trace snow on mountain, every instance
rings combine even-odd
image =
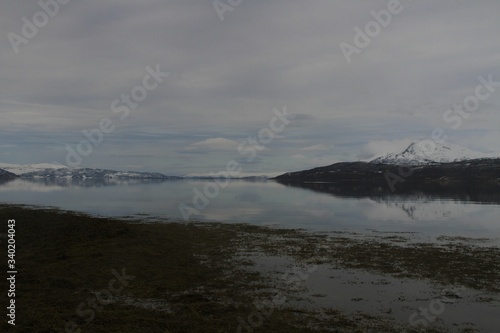
[[[66,166],[50,164],[48,163],[31,164],[27,165],[13,164],[0,163],[0,169],[6,170],[19,176],[20,175],[28,173],[49,170],[56,170],[60,169],[67,168]]]
[[[86,168],[63,168],[59,169],[49,169],[22,174],[21,177],[26,178],[57,178],[80,179],[174,179],[178,177],[167,176],[163,174],[159,173],[133,172],[127,172],[110,170]]]
[[[35,179],[46,178],[89,179],[176,179],[180,177],[167,176],[160,173],[134,172],[131,171],[127,172],[111,170],[86,168],[72,168],[60,165],[49,164],[45,163],[25,165],[0,163],[0,169],[2,169],[15,174],[24,178],[31,178]]]
[[[10,172],[3,169],[0,169],[0,179],[3,179],[16,178],[17,175],[14,174]]]
[[[488,154],[474,151],[458,145],[447,143],[440,144],[429,140],[425,140],[423,141],[413,142],[402,153],[392,153],[378,157],[370,161],[371,163],[394,164],[410,164],[414,165],[419,164],[443,163],[452,162],[457,162],[467,160],[487,158],[498,158],[500,156],[493,154]]]

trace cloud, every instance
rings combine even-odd
[[[308,165],[317,167],[320,166],[326,166],[340,162],[342,161],[334,157],[326,155],[325,155],[323,156],[322,156],[310,159],[306,162]]]
[[[192,144],[184,150],[191,151],[205,151],[203,152],[210,151],[237,151],[239,144],[238,142],[228,139],[218,137],[220,138],[211,138],[198,142]]]
[[[292,113],[290,119],[293,119],[295,121],[305,121],[314,119],[314,116],[306,114],[300,114],[294,113],[293,115]]]
[[[401,152],[409,146],[412,142],[416,141],[409,138],[404,138],[406,139],[387,141],[389,140],[383,140],[373,141],[368,143],[363,147],[358,155],[359,158],[371,160],[377,156],[381,156],[389,153],[396,152]]]
[[[313,6],[301,0],[249,1],[229,12],[222,23],[210,1],[133,0],[73,1],[66,5],[32,38],[15,53],[7,36],[9,32],[22,34],[23,17],[30,19],[41,9],[37,2],[5,1],[0,4],[0,66],[2,73],[0,84],[0,155],[5,163],[27,163],[65,161],[65,145],[76,146],[84,137],[81,131],[95,129],[103,118],[110,118],[116,125],[115,132],[105,135],[103,143],[84,159],[82,166],[122,169],[132,165],[171,174],[204,172],[237,154],[238,143],[270,126],[275,116],[272,110],[287,107],[290,123],[278,133],[257,162],[247,167],[253,172],[289,169],[290,156],[302,154],[316,163],[357,159],[388,152],[418,138],[428,138],[435,127],[443,127],[451,142],[471,142],[468,146],[481,151],[492,151],[499,125],[500,87],[492,94],[458,131],[442,120],[445,109],[474,93],[480,76],[492,75],[495,82],[500,81],[498,66],[499,1],[464,2],[458,7],[453,0],[435,2],[409,1],[403,4],[404,9],[348,64],[339,46],[341,42],[354,43],[355,27],[363,28],[371,18],[370,12],[385,9],[388,1],[350,2],[319,0]],[[133,88],[142,85],[147,66],[157,66],[171,74],[122,120],[112,109],[113,100],[131,94]],[[294,160],[307,168],[306,161]],[[330,157],[319,155],[328,152]]]
[[[330,147],[327,146],[323,144],[318,144],[316,145],[310,146],[308,147],[300,148],[300,150],[317,151],[323,151],[330,150]]]
[[[500,131],[489,131],[485,133],[479,133],[476,131],[472,131],[468,137],[464,138],[458,142],[460,144],[471,149],[488,153],[497,153],[500,157],[500,148],[498,144],[500,141]]]

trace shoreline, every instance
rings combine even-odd
[[[1,219],[16,219],[17,261],[19,266],[16,329],[28,332],[60,332],[81,330],[92,332],[140,332],[145,329],[151,332],[222,332],[251,331],[326,332],[331,331],[372,332],[418,332],[417,328],[395,314],[386,309],[386,313],[354,312],[349,307],[371,303],[370,297],[331,301],[325,293],[314,293],[314,282],[333,272],[341,275],[348,272],[357,279],[367,278],[362,284],[369,285],[372,277],[384,277],[390,288],[399,283],[424,283],[434,294],[451,286],[467,288],[462,296],[449,294],[445,300],[466,301],[485,307],[498,307],[500,290],[500,247],[487,245],[488,240],[443,236],[438,243],[412,243],[412,234],[353,235],[345,231],[323,233],[238,224],[187,222],[139,223],[47,208],[0,204]],[[454,331],[455,327],[437,320],[425,326],[424,332]],[[474,326],[466,325],[474,319],[466,318],[457,326],[465,332],[474,332]],[[13,332],[12,327],[4,323],[5,332]],[[5,233],[7,224],[3,224],[0,233]],[[110,281],[124,279],[122,285]],[[338,278],[340,282],[359,283]],[[335,279],[326,277],[329,283]]]

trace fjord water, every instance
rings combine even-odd
[[[496,188],[452,189],[445,186],[442,190],[420,188],[393,192],[383,188],[366,188],[362,186],[340,187],[334,184],[321,183],[284,184],[273,181],[251,181],[233,180],[224,188],[214,187],[215,182],[208,180],[177,180],[158,182],[130,181],[126,182],[86,181],[77,182],[53,181],[37,181],[17,179],[0,185],[0,203],[50,206],[98,215],[133,219],[141,222],[156,221],[184,221],[179,206],[194,207],[193,198],[197,204],[206,203],[206,208],[198,207],[200,213],[189,216],[191,220],[274,226],[282,228],[300,228],[313,231],[339,232],[340,237],[376,237],[378,232],[412,232],[404,246],[412,242],[439,242],[439,235],[489,238],[490,241],[474,243],[478,246],[500,245],[500,192]],[[318,309],[324,306],[341,309],[348,314],[361,311],[370,315],[393,318],[401,323],[408,323],[418,309],[428,307],[451,287],[434,285],[427,280],[396,278],[371,272],[320,265],[303,283],[305,290],[296,293],[306,299],[293,305]],[[498,295],[479,290],[464,289],[459,285],[459,301],[446,304],[446,311],[439,316],[439,322],[451,329],[457,324],[471,324],[483,332],[497,332]],[[249,256],[258,264],[254,269],[272,275],[279,281],[283,272],[302,264],[287,257]],[[205,192],[209,194],[205,202],[199,195]]]
[[[223,189],[211,180],[180,180],[157,182],[144,182],[132,181],[116,183],[86,181],[77,184],[71,183],[17,179],[0,185],[0,202],[6,203],[50,206],[98,215],[118,217],[135,216],[144,220],[184,221],[179,205],[184,204],[191,220],[266,225],[287,228],[302,228],[314,231],[348,230],[355,231],[371,230],[388,231],[411,231],[429,235],[451,235],[471,237],[486,237],[498,240],[500,236],[500,194],[480,195],[463,190],[459,196],[434,191],[430,194],[425,192],[380,194],[375,191],[342,191],[328,184],[310,184],[311,186],[288,186],[272,181],[252,181],[232,180]],[[197,214],[187,207],[195,208],[194,203],[198,205]],[[200,193],[208,193],[201,198]]]

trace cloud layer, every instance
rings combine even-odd
[[[114,126],[82,161],[81,166],[162,171],[171,174],[206,173],[223,169],[228,160],[245,158],[238,151],[238,145],[270,125],[274,108],[282,110],[284,106],[295,116],[243,171],[250,173],[269,173],[301,169],[334,161],[364,159],[418,139],[430,138],[433,128],[442,128],[450,142],[485,152],[499,150],[497,143],[500,136],[500,85],[466,117],[455,111],[448,115],[463,118],[458,129],[443,114],[475,93],[480,77],[500,82],[500,45],[498,41],[500,2],[494,0],[475,2],[444,0],[439,2],[402,0],[386,27],[379,23],[380,31],[366,29],[376,27],[373,12],[380,14],[396,1],[356,2],[317,0],[244,1],[232,10],[224,12],[222,22],[211,1],[70,1],[65,6],[54,0],[41,0],[46,4],[47,22],[43,22],[44,10],[37,2],[13,1],[0,3],[0,161],[7,163],[66,162],[67,144],[76,151],[80,142],[87,139],[81,131],[98,129],[102,119],[110,119]],[[148,69],[157,67],[170,74],[142,100],[141,89]],[[340,46],[343,42],[359,49],[348,62]],[[112,104],[117,99],[130,110],[123,120]],[[359,48],[357,30],[369,37],[369,44]],[[35,26],[36,33],[30,30],[26,22]],[[129,94],[129,104],[123,102]]]

